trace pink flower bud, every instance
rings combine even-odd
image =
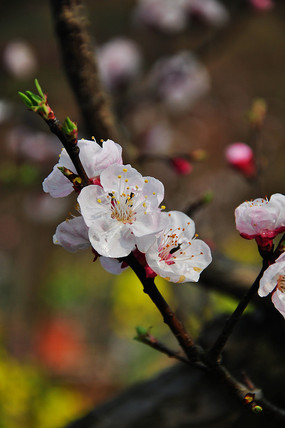
[[[243,173],[248,178],[256,176],[256,168],[254,160],[254,155],[252,150],[249,146],[244,143],[237,142],[239,143],[234,143],[228,146],[225,153],[226,159],[230,165]]]
[[[257,10],[260,11],[264,11],[269,10],[274,7],[274,2],[273,4],[272,0],[249,0],[252,7]]]
[[[180,157],[176,157],[171,159],[171,164],[176,172],[181,175],[186,175],[191,173],[193,168],[192,167],[191,163],[185,159]]]

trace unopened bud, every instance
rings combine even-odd
[[[254,100],[251,108],[247,115],[250,125],[254,128],[261,128],[264,122],[266,115],[267,111],[267,107],[266,103],[264,99],[259,98]]]
[[[193,168],[192,167],[191,163],[187,160],[181,157],[175,157],[170,160],[172,166],[176,172],[177,173],[180,175],[187,175],[191,173]]]
[[[73,138],[75,143],[77,142],[78,135],[78,131],[77,124],[74,122],[68,117],[67,116],[62,124],[62,131],[67,135],[72,138]]]
[[[254,405],[252,406],[252,410],[254,413],[258,413],[257,414],[262,412],[263,410],[264,409],[260,406],[258,405]]]
[[[207,159],[208,155],[207,151],[203,149],[195,149],[197,150],[193,150],[190,154],[190,157],[192,161],[203,161]]]
[[[231,166],[243,173],[246,177],[251,178],[256,175],[256,168],[254,160],[254,155],[252,149],[245,143],[238,142],[232,144],[228,146],[225,153],[226,159]]]

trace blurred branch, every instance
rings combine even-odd
[[[111,110],[109,98],[103,88],[99,76],[97,64],[94,51],[94,46],[88,33],[86,20],[83,15],[83,5],[81,0],[50,0],[54,24],[61,52],[65,70],[72,88],[76,97],[83,119],[85,123],[86,131],[90,136],[94,136],[98,144],[102,138],[105,140],[109,138],[119,142],[118,131],[116,127],[114,115]]]

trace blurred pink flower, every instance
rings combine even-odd
[[[34,53],[32,49],[26,42],[20,41],[11,41],[5,46],[3,54],[3,62],[8,72],[9,72],[15,77],[21,79],[25,79],[30,77],[34,77],[38,67],[37,61]]]
[[[274,2],[271,0],[249,0],[250,3],[252,7],[259,11],[264,11],[269,10],[274,7]]]
[[[111,90],[116,89],[129,83],[138,75],[141,69],[142,57],[138,47],[133,41],[125,38],[117,38],[111,40],[100,47],[97,53],[97,57],[100,73],[103,81],[107,88]]]
[[[227,147],[225,153],[226,159],[230,165],[243,173],[247,177],[254,177],[256,174],[256,168],[254,160],[254,155],[252,149],[245,143],[238,142],[232,144]]]
[[[150,74],[150,83],[154,90],[156,90],[162,101],[174,112],[179,112],[192,106],[198,99],[206,94],[210,88],[210,77],[206,68],[196,59],[194,55],[189,52],[183,51],[171,57],[161,59],[156,62]]]

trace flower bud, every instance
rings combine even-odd
[[[177,173],[180,175],[187,175],[191,173],[192,171],[192,166],[190,162],[184,158],[179,157],[175,157],[170,160],[171,162],[171,164],[175,171]]]
[[[252,149],[245,143],[238,142],[232,144],[228,146],[225,153],[226,159],[230,165],[244,174],[248,178],[253,178],[256,174],[256,168],[254,160],[254,155]]]

